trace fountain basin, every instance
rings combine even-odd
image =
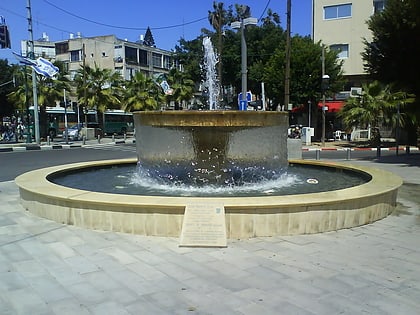
[[[146,235],[180,237],[184,212],[186,204],[196,204],[221,203],[225,206],[227,238],[244,238],[266,236],[307,234],[331,231],[363,225],[384,218],[395,209],[398,189],[402,184],[401,178],[389,172],[377,169],[330,162],[292,160],[288,163],[320,165],[366,173],[373,178],[368,182],[359,186],[326,192],[281,196],[251,197],[174,197],[110,194],[68,188],[50,182],[47,178],[57,173],[72,172],[85,168],[136,163],[137,159],[123,159],[78,163],[35,170],[18,176],[15,181],[18,186],[23,207],[35,215],[61,223],[92,229]]]

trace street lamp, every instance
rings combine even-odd
[[[244,30],[247,25],[256,25],[259,19],[251,17],[239,20],[231,23],[231,27],[234,29],[240,29],[241,33],[241,67],[242,89],[242,93],[240,101],[240,109],[246,110],[247,98],[247,49]]]

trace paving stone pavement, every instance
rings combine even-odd
[[[397,211],[383,220],[365,226],[321,234],[284,237],[257,238],[240,240],[228,240],[228,248],[179,248],[179,238],[151,237],[89,230],[59,224],[31,215],[20,206],[17,186],[12,182],[0,182],[0,315],[25,314],[37,315],[96,314],[286,314],[420,314],[420,176],[419,155],[413,155],[412,161],[381,163],[358,161],[351,162],[389,169],[403,177],[404,184],[399,193]]]

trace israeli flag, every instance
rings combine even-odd
[[[12,52],[15,57],[19,62],[19,63],[30,66],[35,66],[37,64],[36,61],[34,61],[26,57],[20,55],[16,53]]]
[[[22,64],[29,66],[31,66],[37,73],[49,78],[51,78],[56,74],[59,72],[59,68],[55,66],[49,61],[43,58],[39,57],[36,61],[20,55],[13,52],[14,55],[17,60]]]
[[[59,68],[55,66],[49,61],[43,58],[39,57],[36,62],[36,65],[32,66],[33,68],[37,73],[49,78],[51,78],[56,74],[59,72]]]

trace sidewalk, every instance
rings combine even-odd
[[[391,314],[418,315],[420,308],[420,195],[420,153],[396,156],[376,161],[352,161],[347,163],[360,164],[387,169],[403,177],[404,183],[399,192],[397,210],[387,218],[365,226],[323,234],[230,240],[227,248],[179,248],[179,238],[161,238],[88,230],[56,223],[31,215],[20,206],[18,189],[14,182],[0,182],[0,314],[70,314],[126,315],[131,314],[321,314]]]
[[[79,148],[85,145],[112,144],[135,143],[135,139],[132,135],[125,138],[120,136],[114,138],[108,137],[97,139],[93,139],[85,141],[68,141],[67,144],[59,139],[49,143],[42,141],[39,145],[35,143],[30,143],[28,144],[23,142],[15,143],[4,143],[0,142],[0,152],[22,151],[29,150],[41,150],[64,149]],[[376,151],[378,148],[372,148],[365,145],[359,145],[346,141],[329,141],[324,143],[324,147],[321,142],[312,142],[310,145],[302,144],[302,151],[334,151],[332,150],[343,151],[349,150],[354,151]],[[406,152],[408,147],[409,152],[415,152],[420,150],[419,147],[400,145],[397,149],[401,152]],[[397,147],[392,146],[390,147],[381,147],[381,151],[396,151]]]
[[[31,150],[44,150],[65,149],[78,148],[82,147],[86,145],[112,144],[135,143],[135,139],[131,136],[126,138],[122,137],[114,137],[116,138],[107,137],[98,139],[94,139],[83,141],[70,141],[66,142],[59,138],[55,141],[47,142],[42,140],[40,144],[32,143],[26,143],[22,142],[14,143],[0,143],[0,152],[22,151]]]

